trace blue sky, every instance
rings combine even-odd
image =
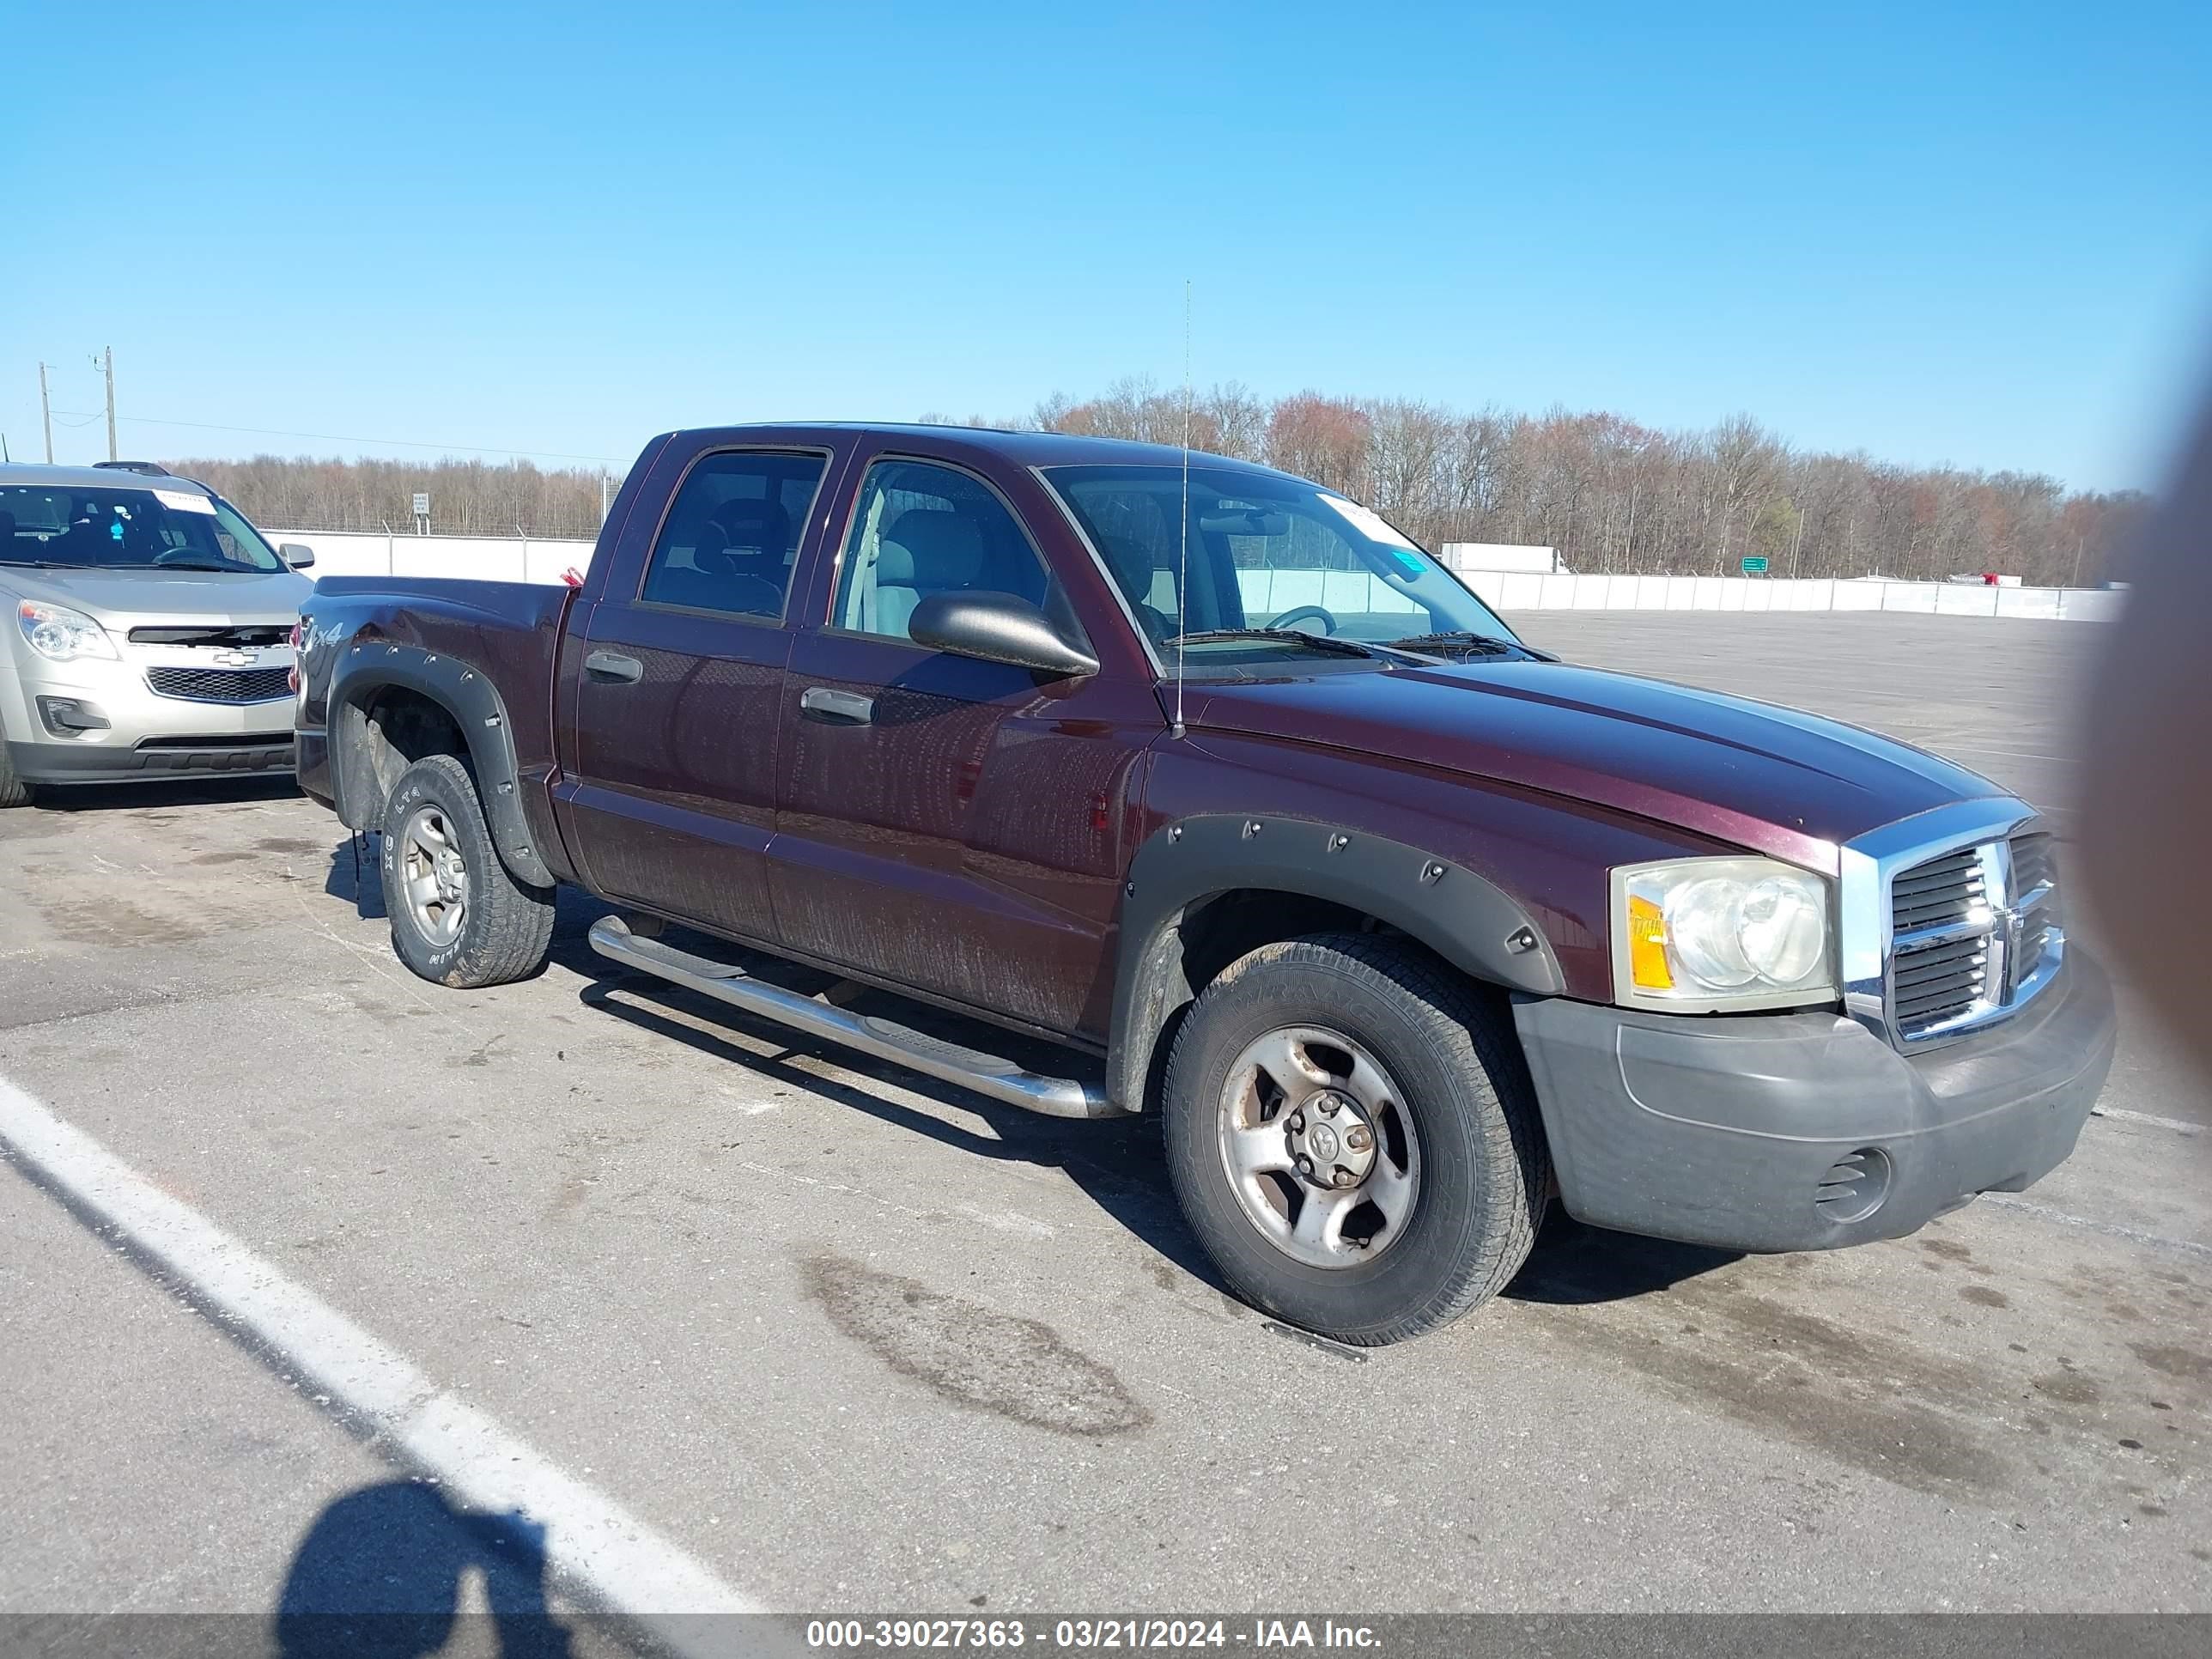
[[[37,360],[55,363],[58,408],[99,408],[93,351],[114,346],[125,453],[410,453],[381,446],[139,423],[152,420],[622,459],[658,429],[724,419],[1013,413],[1132,373],[1181,380],[1184,279],[1194,284],[1195,378],[1528,409],[1607,407],[1656,426],[1700,425],[1747,410],[1802,447],[2051,472],[2080,487],[2150,484],[2212,354],[2212,23],[2198,5],[1782,6],[909,5],[137,7],[33,2],[7,24],[12,72],[0,119],[0,428],[18,459],[38,455]],[[96,422],[57,426],[58,459],[105,453]]]

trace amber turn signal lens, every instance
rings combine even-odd
[[[1665,947],[1666,927],[1660,905],[1641,896],[1631,895],[1628,901],[1628,934],[1632,980],[1639,989],[1669,990],[1674,984]]]

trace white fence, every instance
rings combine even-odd
[[[2040,588],[1930,582],[1607,574],[1534,574],[1467,572],[1462,580],[1498,610],[1793,611],[1881,611],[2056,620],[2112,620],[2126,596],[2118,590]]]
[[[309,546],[316,555],[313,576],[390,575],[556,583],[570,568],[580,574],[588,566],[594,544],[590,540],[395,535],[264,529],[263,534],[271,543],[296,543]]]
[[[1500,611],[1878,611],[2053,620],[2112,620],[2125,598],[2121,591],[1868,580],[1477,572],[1461,573],[1475,592]],[[269,540],[306,544],[316,552],[315,575],[380,574],[558,583],[566,570],[584,571],[594,545],[586,540],[483,538],[268,530]],[[1322,605],[1338,613],[1412,612],[1415,605],[1401,592],[1364,573],[1246,569],[1237,573],[1248,613],[1271,617],[1305,605]]]

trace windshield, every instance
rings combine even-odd
[[[287,568],[258,534],[228,504],[191,489],[27,484],[0,486],[0,562],[96,568],[169,568],[238,573],[272,572]]]
[[[1367,508],[1302,479],[1200,465],[1188,471],[1188,517],[1183,517],[1184,473],[1176,465],[1082,465],[1046,469],[1044,476],[1076,517],[1156,647],[1183,636],[1189,668],[1348,654],[1298,636],[1380,643],[1441,635],[1474,635],[1511,642],[1511,630],[1432,556]],[[1177,601],[1188,526],[1187,611]],[[1282,629],[1265,637],[1231,630]]]

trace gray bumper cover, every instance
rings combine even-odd
[[[106,744],[7,742],[8,758],[17,776],[25,782],[41,784],[112,783],[182,777],[290,773],[295,766],[292,743],[251,743],[245,737],[223,735],[183,742],[171,738],[160,747],[131,748]]]
[[[1698,1018],[1650,1014],[1558,999],[1517,1001],[1515,1014],[1537,1091],[1565,1208],[1591,1225],[1755,1252],[1820,1249],[1905,1235],[1982,1191],[2021,1191],[2068,1157],[2110,1070],[2117,1037],[2113,995],[2104,972],[2071,945],[2061,976],[2024,1012],[1980,1035],[1909,1058],[1850,1019],[1824,1012]],[[1871,1214],[1845,1221],[1818,1206],[1823,1182],[1841,1159],[1870,1149],[1887,1161],[1885,1196]]]

